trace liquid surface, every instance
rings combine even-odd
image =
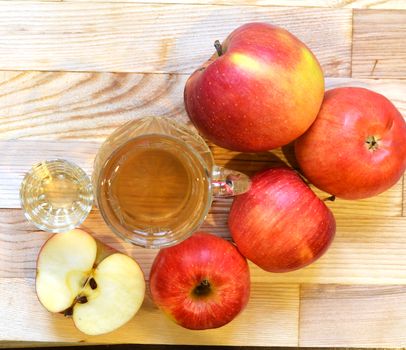
[[[124,221],[129,225],[136,225],[139,220],[149,220],[153,223],[164,220],[180,213],[184,207],[190,195],[191,177],[187,170],[176,154],[166,150],[154,149],[142,149],[128,153],[125,160],[122,158],[117,170],[112,177],[110,192],[110,199],[114,204],[116,215],[121,215]]]
[[[202,215],[202,210],[208,195],[208,186],[201,164],[191,154],[187,146],[171,138],[160,135],[149,135],[151,136],[134,139],[128,142],[114,153],[107,163],[101,175],[101,202],[105,218],[113,226],[122,233],[129,234],[133,233],[141,235],[163,236],[178,234],[183,230],[187,230],[191,223]]]
[[[70,209],[74,206],[74,202],[80,198],[80,185],[77,180],[65,174],[60,174],[51,179],[48,178],[42,181],[43,199],[47,201],[50,206],[56,208]]]

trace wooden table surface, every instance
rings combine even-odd
[[[18,199],[18,188],[24,173],[36,161],[58,157],[74,161],[90,173],[94,156],[101,142],[117,127],[134,118],[149,115],[163,115],[187,122],[182,96],[184,84],[189,74],[212,54],[214,39],[223,39],[237,26],[250,21],[264,21],[285,27],[305,42],[319,58],[325,72],[327,88],[346,85],[368,87],[387,96],[406,115],[406,1],[402,0],[286,0],[174,0],[14,1],[0,0],[0,320],[0,346],[23,340],[27,346],[39,342],[66,343],[133,343],[364,347],[406,347],[406,188],[402,180],[390,190],[377,197],[359,201],[338,200],[329,204],[337,218],[337,236],[328,253],[316,263],[300,271],[284,274],[267,273],[252,265],[252,297],[246,310],[234,321],[221,329],[206,331],[187,331],[174,324],[155,307],[148,296],[141,310],[129,324],[110,334],[94,337],[84,335],[75,329],[71,320],[47,313],[38,302],[34,290],[35,262],[39,249],[49,234],[38,231],[23,218]],[[258,154],[241,154],[212,146],[217,163],[251,174],[283,160],[296,167],[291,147]],[[141,265],[148,279],[151,262],[158,251],[138,248],[122,242],[109,231],[95,209],[82,226],[104,242],[134,257]],[[203,228],[229,238],[226,222],[231,200],[215,202]]]

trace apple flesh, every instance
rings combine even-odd
[[[199,232],[177,245],[163,249],[159,252],[152,266],[150,277],[150,288],[152,297],[156,305],[168,315],[177,323],[185,328],[197,330],[221,327],[235,318],[244,308],[248,302],[250,290],[250,279],[248,266],[246,260],[238,251],[233,244],[219,237],[207,233]]]
[[[324,191],[345,199],[360,199],[374,196],[392,187],[402,176],[406,168],[406,124],[402,116],[389,100],[383,96],[368,89],[351,87],[333,89],[326,92],[323,104],[316,120],[309,130],[296,142],[295,147],[296,158],[305,176],[316,186]]]
[[[77,328],[84,333],[91,335],[101,334],[113,331],[128,322],[136,313],[143,302],[145,291],[145,283],[143,273],[139,266],[132,258],[104,247],[86,232],[78,229],[66,233],[56,234],[45,243],[40,252],[37,263],[36,286],[37,295],[42,305],[50,312],[60,312],[72,317]]]
[[[218,53],[190,76],[184,90],[184,99],[186,110],[192,122],[205,137],[222,147],[238,151],[254,152],[272,149],[289,143],[304,133],[314,121],[321,105],[324,93],[324,80],[321,68],[315,56],[299,39],[284,29],[265,23],[249,23],[238,28],[229,35],[222,45],[216,44]]]
[[[231,234],[240,252],[247,258],[264,270],[271,272],[287,272],[301,268],[313,262],[323,255],[333,240],[336,226],[333,214],[293,170],[286,168],[274,168],[259,173],[253,177],[251,189],[246,193],[236,197],[232,205],[228,222]]]

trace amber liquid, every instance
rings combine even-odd
[[[171,137],[159,135],[149,135],[131,140],[114,152],[107,162],[103,169],[99,180],[100,186],[100,199],[106,221],[122,233],[134,233],[144,235],[162,236],[175,235],[181,231],[190,229],[194,221],[203,219],[198,215],[201,215],[209,194],[209,189],[207,177],[199,160],[186,145]]]

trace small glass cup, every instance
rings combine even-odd
[[[85,219],[91,210],[93,202],[93,193],[90,179],[84,171],[76,165],[68,161],[59,159],[45,161],[35,164],[25,176],[20,187],[20,199],[25,217],[37,227],[42,230],[54,233],[59,233],[68,231],[80,225]]]

